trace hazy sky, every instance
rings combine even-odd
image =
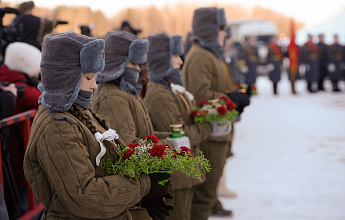
[[[282,13],[289,17],[293,17],[304,22],[307,26],[319,23],[335,15],[345,9],[345,0],[183,0],[183,2],[193,3],[200,7],[209,5],[209,4],[218,2],[223,3],[234,3],[246,6],[260,5],[266,8],[269,8]],[[145,7],[153,4],[160,8],[165,4],[173,4],[182,0],[105,0],[33,0],[37,6],[48,7],[54,7],[58,5],[84,5],[89,6],[93,10],[101,9],[106,14],[109,16],[115,13],[119,10],[129,7]],[[15,2],[21,3],[22,1],[15,0]]]

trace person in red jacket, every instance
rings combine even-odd
[[[41,93],[37,88],[37,85],[39,81],[41,53],[36,47],[22,42],[16,42],[9,45],[6,50],[4,64],[1,65],[0,70],[0,82],[13,83],[17,88],[16,106],[12,114],[13,115],[32,109],[38,109],[38,100]],[[14,187],[18,188],[20,196],[25,195],[26,183],[23,171],[23,161],[25,148],[24,147],[21,124],[16,124],[9,127],[9,135],[6,135],[5,140],[6,145],[9,146],[9,158],[15,182]]]
[[[23,94],[19,94],[17,98],[17,104],[13,114],[17,114],[28,110],[38,108],[38,99],[41,93],[37,88],[40,70],[41,52],[36,48],[28,44],[20,42],[16,42],[9,45],[6,51],[4,64],[0,67],[0,81],[2,82],[13,83],[17,86],[23,86]]]

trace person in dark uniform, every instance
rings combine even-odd
[[[27,43],[36,47],[41,50],[41,45],[39,45],[38,38],[38,34],[40,27],[40,18],[31,14],[34,7],[35,6],[33,1],[29,1],[21,4],[18,9],[20,14],[14,19],[12,23],[15,25],[21,25],[23,33],[22,37],[23,38],[19,41]]]
[[[343,46],[339,44],[338,39],[340,38],[339,37],[336,33],[334,36],[334,43],[330,46],[330,50],[332,55],[333,63],[333,69],[331,65],[329,68],[330,76],[331,82],[332,80],[333,92],[339,92],[341,91],[338,86],[338,83],[341,78],[342,72],[342,71],[341,67],[344,62],[345,56],[345,50]]]
[[[253,92],[252,89],[254,88],[256,80],[257,75],[258,55],[258,49],[256,44],[257,42],[257,38],[253,36],[252,36],[250,37],[249,37],[247,42],[244,47],[245,55],[246,66],[248,67],[248,72],[247,72],[245,77],[246,79],[246,83],[248,86],[247,92],[248,96],[251,96]]]
[[[91,30],[89,26],[81,25],[79,25],[80,31],[82,35],[86,35],[87,36],[92,37]]]
[[[319,73],[318,86],[318,90],[323,91],[324,91],[324,88],[323,83],[325,78],[328,74],[328,66],[330,63],[332,59],[331,55],[331,51],[329,45],[325,44],[324,41],[324,34],[320,34],[318,35],[319,41],[316,45],[318,49],[319,65]]]
[[[141,29],[134,29],[130,24],[128,21],[123,21],[121,25],[120,31],[121,30],[126,31],[131,33],[135,35],[139,35],[142,32]]]
[[[281,78],[281,67],[284,56],[280,48],[278,47],[277,42],[277,36],[273,37],[269,45],[269,49],[267,58],[268,60],[268,65],[269,77],[273,84],[273,91],[275,95],[279,94],[277,92],[278,81],[279,82]]]
[[[317,92],[317,90],[313,89],[313,84],[314,82],[318,82],[319,76],[319,61],[318,48],[313,42],[313,36],[310,34],[308,34],[308,41],[303,45],[302,50],[302,55],[301,61],[305,66],[305,78],[307,82],[307,89],[310,93]]]

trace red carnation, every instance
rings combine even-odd
[[[220,116],[222,116],[226,114],[227,110],[224,106],[225,105],[220,105],[222,106],[217,107],[217,110]]]
[[[153,145],[152,149],[150,151],[150,155],[153,157],[157,156],[158,158],[162,159],[164,155],[166,155],[165,149],[166,151],[166,146],[164,145]]]
[[[208,101],[206,100],[201,100],[199,105],[201,106],[199,107],[203,107],[203,106],[208,104]]]
[[[154,142],[155,144],[159,142],[159,138],[155,137],[157,136],[151,135],[147,135],[142,139],[146,139],[148,142],[150,140]]]
[[[126,147],[132,148],[132,149],[140,145],[139,143],[131,143]]]
[[[180,155],[183,156],[186,154],[188,154],[191,158],[192,156],[193,158],[192,153],[191,149],[188,148],[184,146],[183,146],[181,147],[180,148]]]
[[[123,159],[126,160],[130,158],[132,154],[133,155],[135,153],[135,149],[129,148],[131,149],[127,149],[123,156]]]
[[[231,111],[236,109],[236,106],[234,102],[232,101],[228,101],[224,104],[227,106],[228,110],[230,110]]]
[[[220,99],[225,101],[226,102],[231,100],[229,98],[225,96],[221,96],[221,98]]]
[[[198,112],[198,110],[193,110],[195,111],[192,111],[190,115],[192,119],[193,117],[193,120],[196,116]]]

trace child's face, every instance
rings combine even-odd
[[[221,45],[221,48],[224,44],[224,40],[227,34],[228,33],[224,30],[219,30],[218,35],[218,41],[220,47]]]
[[[172,64],[174,69],[180,69],[180,68],[183,63],[183,62],[179,55],[173,55],[172,58]]]
[[[97,89],[96,78],[95,80],[96,74],[97,73],[86,73],[84,74],[83,75],[80,90],[92,92]]]
[[[127,62],[129,63],[126,65],[126,67],[138,69],[140,70],[139,64],[131,62]]]

